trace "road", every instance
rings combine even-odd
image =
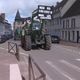
[[[32,57],[35,61],[46,74],[47,80],[80,80],[80,52],[79,48],[72,47],[68,46],[66,46],[59,44],[52,44],[52,46],[51,50],[47,51],[49,50],[37,49],[29,51],[25,51],[20,48],[20,53],[22,53],[26,56],[24,57],[26,61],[27,60],[26,55],[30,53]],[[7,50],[7,42],[5,43],[0,45],[0,52],[1,50],[3,51],[4,49]]]

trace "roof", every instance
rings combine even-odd
[[[15,17],[15,21],[22,21],[23,22],[27,20],[27,18],[22,18],[20,15],[20,13],[18,9]]]
[[[21,18],[20,15],[19,11],[18,9],[15,17],[15,20],[17,20]]]
[[[62,0],[61,2],[57,2],[57,6],[56,4],[55,9],[62,7],[63,7],[68,0]]]
[[[59,9],[63,7],[67,2],[69,0],[62,0],[61,2],[57,2],[57,4],[54,8],[54,10],[58,9],[59,12]]]
[[[65,14],[63,17],[64,18],[73,16],[80,15],[80,0],[76,0],[76,1],[71,7]]]

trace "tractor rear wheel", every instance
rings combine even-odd
[[[31,37],[32,36],[28,35],[26,36],[25,37],[25,50],[27,51],[31,50]]]
[[[51,36],[49,35],[45,35],[45,48],[46,50],[50,50],[51,48]]]

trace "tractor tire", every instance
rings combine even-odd
[[[26,51],[30,51],[31,49],[31,37],[32,36],[29,35],[25,36],[25,49]]]
[[[45,46],[44,46],[46,50],[50,50],[51,48],[51,36],[49,35],[45,35]]]

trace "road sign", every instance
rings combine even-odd
[[[35,16],[36,17],[39,19],[52,19],[52,6],[39,5],[38,4],[38,9],[34,10],[32,14],[34,19]]]

